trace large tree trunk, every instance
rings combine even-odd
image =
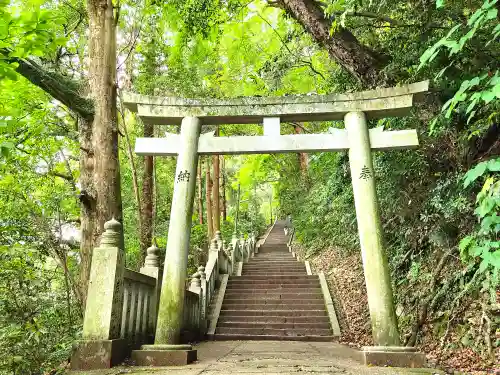
[[[385,82],[385,78],[382,76],[381,69],[387,61],[387,59],[371,50],[367,47],[362,45],[352,33],[341,26],[332,34],[330,34],[331,26],[331,22],[325,18],[323,11],[318,2],[311,0],[278,0],[276,1],[269,1],[270,4],[282,8],[305,28],[315,40],[319,44],[327,50],[331,58],[336,61],[367,87],[374,87]]]
[[[197,191],[198,208],[199,224],[203,225],[203,209],[202,188],[202,171],[201,173],[202,167],[202,161],[200,157],[198,164],[197,173],[197,187],[198,193]]]
[[[91,95],[94,103],[95,114],[92,126],[80,126],[81,144],[83,148],[90,142],[90,148],[86,151],[82,150],[81,167],[81,176],[82,194],[85,190],[87,206],[84,202],[82,209],[82,240],[81,247],[82,259],[81,282],[86,291],[90,269],[92,250],[96,245],[103,230],[104,223],[112,218],[122,221],[122,209],[120,183],[120,172],[118,156],[118,136],[116,107],[117,103],[116,90],[116,25],[112,0],[88,0],[89,24],[89,83]]]
[[[220,191],[219,184],[220,174],[219,155],[213,155],[213,174],[214,172],[213,181],[212,193],[213,197],[213,210],[212,208],[213,216],[213,222],[214,234],[216,231],[220,231]]]
[[[207,229],[208,233],[209,241],[211,241],[214,235],[213,219],[212,212],[212,202],[211,195],[212,185],[210,171],[210,157],[206,157],[206,179],[205,183],[206,189],[206,205],[207,225]]]
[[[220,186],[220,166],[219,155],[212,155],[213,165],[213,185],[212,189],[213,201],[213,206],[212,210],[213,214],[213,228],[214,234],[216,231],[220,231]],[[217,126],[215,132],[215,136],[219,136],[219,126]]]
[[[154,194],[153,190],[154,186],[153,180],[154,162],[154,156],[144,156],[144,164],[142,184],[141,205],[141,211],[140,244],[142,261],[144,261],[147,254],[147,248],[151,246],[152,242],[153,224],[153,202]],[[143,136],[147,138],[154,137],[154,125],[143,123]]]
[[[299,165],[302,177],[307,177],[308,162],[309,162],[307,153],[297,153],[298,157]],[[303,133],[303,129],[302,128],[298,126],[294,126],[295,133],[297,134],[301,134]]]
[[[225,159],[223,155],[221,158],[222,163],[221,164],[221,202],[222,200],[221,206],[223,221],[227,221],[227,212],[226,191],[225,170]]]

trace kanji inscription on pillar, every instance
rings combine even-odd
[[[361,170],[360,177],[358,178],[365,180],[367,180],[371,178],[372,176],[372,174],[369,168],[365,165]]]
[[[190,173],[186,170],[187,171],[182,171],[178,174],[177,178],[177,182],[189,182],[190,178]]]

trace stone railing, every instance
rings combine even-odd
[[[126,339],[131,346],[138,347],[143,344],[151,341],[154,336],[154,332],[156,319],[156,278],[129,269],[125,269],[123,282],[124,290],[122,313],[121,332],[120,337]]]
[[[122,226],[118,221],[113,219],[105,223],[100,245],[93,250],[91,269],[89,280],[83,327],[82,339],[75,348],[71,362],[73,369],[88,369],[107,368],[119,363],[129,354],[131,349],[137,348],[144,343],[149,343],[153,341],[156,322],[159,290],[159,268],[158,249],[155,245],[149,248],[144,267],[138,272],[125,268]]]
[[[210,245],[208,260],[205,266],[200,266],[197,271],[192,275],[190,285],[186,293],[184,311],[183,341],[192,341],[203,339],[208,331],[208,315],[211,302],[214,300],[215,294],[221,283],[221,277],[225,275],[238,275],[238,264],[249,259],[255,252],[256,246],[256,240],[255,236],[251,235],[245,240],[243,236],[239,238],[234,234],[230,243],[226,245],[225,241],[223,240],[220,232],[217,232]]]
[[[155,245],[148,249],[144,265],[139,272],[125,268],[124,257],[122,225],[113,219],[105,223],[100,245],[94,249],[84,318],[82,339],[75,348],[71,362],[74,369],[89,369],[108,368],[122,362],[132,349],[139,348],[142,344],[153,343],[158,311],[160,286],[158,249]],[[204,339],[208,331],[208,315],[210,304],[220,283],[222,275],[237,275],[243,261],[247,261],[256,251],[256,238],[252,235],[238,238],[235,234],[227,247],[219,231],[211,242],[208,260],[205,266],[200,266],[196,273],[192,275],[190,284],[185,293],[184,317],[182,339],[188,342]]]

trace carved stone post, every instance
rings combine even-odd
[[[233,250],[235,261],[238,262],[241,260],[241,255],[240,257],[239,249],[238,240],[236,232],[233,232],[231,242]]]
[[[124,260],[122,236],[122,225],[117,221],[113,219],[105,223],[99,247],[93,249],[92,262],[89,280],[87,299],[83,325],[83,341],[79,342],[71,360],[72,369],[91,369],[108,368],[121,362],[127,354],[125,339],[120,339],[120,331],[123,302],[123,286]]]
[[[202,339],[205,337],[207,330],[207,285],[206,275],[204,266],[197,267],[200,274],[200,284],[201,288],[200,301],[200,338]]]
[[[152,325],[147,327],[148,333],[153,332],[156,328],[156,320],[158,309],[158,304],[160,295],[161,285],[161,281],[159,277],[159,268],[160,260],[158,255],[159,253],[159,249],[155,243],[147,249],[147,255],[145,259],[144,267],[140,268],[140,273],[156,278],[156,284],[154,296],[150,301],[149,316],[150,314],[149,321]]]
[[[220,231],[216,231],[215,236],[215,238],[217,242],[217,246],[220,252],[223,246],[223,242],[222,235]]]
[[[241,258],[240,258],[242,262],[246,262],[246,252],[245,241],[243,233],[241,233],[240,236],[239,242],[239,246],[240,250]]]
[[[233,275],[234,274],[235,264],[236,263],[235,256],[232,243],[229,243],[228,248],[227,246],[227,251],[229,259],[229,263],[230,262],[228,271],[229,275]]]
[[[396,315],[394,307],[389,268],[383,246],[383,237],[375,186],[370,139],[365,114],[361,112],[350,112],[345,117],[345,125],[348,132],[349,142],[349,158],[360,242],[368,299],[374,343],[379,346],[399,346],[400,342]]]

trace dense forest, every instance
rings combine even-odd
[[[372,121],[369,126],[387,129],[418,129],[421,147],[413,150],[374,153],[377,188],[402,340],[425,351],[432,364],[449,370],[488,371],[500,362],[500,300],[499,289],[500,249],[500,3],[496,0],[182,0],[159,1],[153,0],[0,0],[0,374],[52,374],[65,371],[73,343],[80,335],[92,251],[107,221],[113,216],[124,224],[127,268],[139,269],[152,242],[165,249],[175,171],[175,157],[138,157],[133,151],[136,137],[160,136],[178,127],[145,125],[121,103],[123,91],[160,96],[232,98],[246,96],[274,96],[340,93],[395,86],[430,79],[431,91],[408,117]],[[230,238],[238,217],[239,232],[263,231],[273,219],[290,215],[296,230],[296,242],[307,258],[330,275],[343,331],[342,341],[354,346],[369,344],[370,336],[347,152],[331,153],[204,157],[200,159],[189,258],[190,270],[206,255],[208,242],[217,229]],[[331,127],[344,128],[343,122],[283,123],[282,134],[321,133]],[[221,136],[263,134],[261,125],[203,127]]]

